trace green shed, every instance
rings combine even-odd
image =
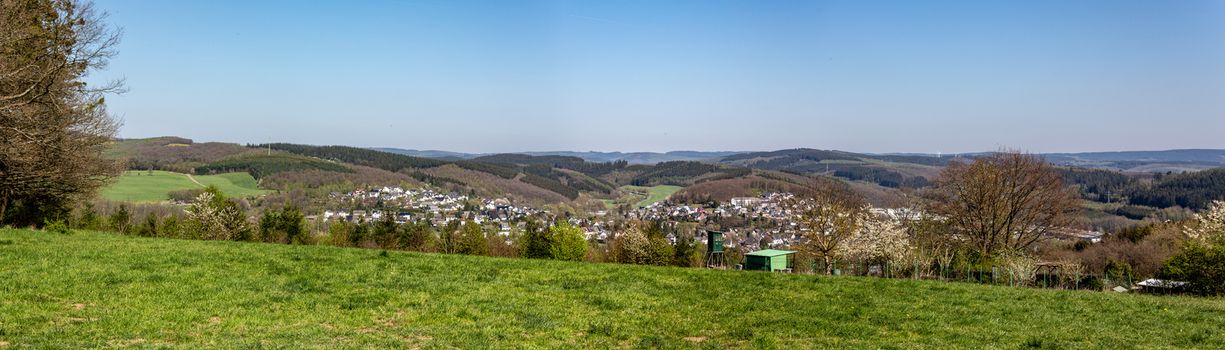
[[[795,260],[795,251],[767,249],[746,253],[744,269],[747,270],[773,271],[793,271]]]

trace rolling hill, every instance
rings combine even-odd
[[[1221,167],[1225,167],[1225,150],[1205,149],[1182,149],[1180,150],[1104,152],[1068,153],[1053,153],[1044,155],[1048,161],[1057,164],[1073,166],[1115,170],[1127,172],[1141,172],[1146,173],[1195,171]]]
[[[64,234],[0,228],[0,289],[0,347],[20,349],[128,347],[151,348],[373,348],[644,348],[689,349],[886,348],[1220,348],[1225,345],[1219,320],[1225,313],[1225,299],[1020,288],[933,281],[695,269],[396,252],[348,248],[131,237],[92,232]]]
[[[854,181],[864,181],[874,183],[884,187],[895,188],[909,187],[913,188],[924,187],[939,173],[940,169],[956,158],[915,155],[876,155],[827,150],[805,149],[792,149],[766,152],[743,153],[719,158],[718,163],[762,170],[771,170],[810,175],[826,175]]]
[[[659,153],[692,159],[711,156],[700,161],[690,160],[657,161],[651,164],[635,164],[626,158],[633,153],[561,152],[490,154],[475,155],[441,151],[430,151],[439,158],[422,157],[357,147],[296,145],[282,143],[244,146],[224,143],[198,143],[175,137],[116,141],[109,155],[128,159],[130,170],[156,169],[202,175],[235,172],[248,172],[267,189],[325,192],[361,185],[430,185],[446,190],[540,205],[563,204],[597,210],[611,203],[625,203],[639,192],[626,188],[668,186],[678,187],[672,200],[695,203],[777,191],[802,192],[823,186],[842,186],[863,196],[874,206],[905,205],[904,190],[927,187],[949,162],[969,160],[981,155],[940,156],[919,154],[868,154],[830,150],[794,149],[765,152],[677,152]],[[1225,173],[1211,171],[1182,174],[1119,172],[1121,168],[1133,170],[1166,167],[1169,163],[1184,167],[1206,167],[1225,150],[1175,150],[1171,151],[1050,154],[1046,158],[1069,169],[1085,169],[1099,172],[1065,171],[1065,181],[1081,188],[1086,200],[1140,206],[1136,208],[1101,209],[1106,216],[1120,215],[1134,219],[1162,208],[1180,206],[1196,209],[1214,199],[1223,199],[1218,185]],[[588,158],[617,160],[598,163]]]
[[[548,151],[546,152],[514,152],[518,154],[537,156],[559,156],[576,157],[589,162],[609,162],[624,161],[630,164],[653,164],[671,161],[702,161],[736,154],[744,152],[716,151],[712,152],[698,151],[641,152],[602,152],[590,151],[586,152],[568,151]],[[394,148],[372,148],[381,151],[420,157],[450,160],[470,159],[492,155],[495,153],[466,153],[432,150],[417,150]]]

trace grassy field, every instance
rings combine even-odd
[[[612,208],[624,203],[631,203],[636,207],[644,207],[664,200],[683,188],[679,186],[664,185],[647,187],[643,186],[627,186],[620,187],[620,189],[627,194],[615,200],[604,200],[606,207]]]
[[[255,179],[248,174],[240,172],[211,175],[193,175],[164,171],[155,171],[151,173],[147,171],[127,171],[111,185],[103,189],[101,193],[104,198],[111,200],[137,202],[149,202],[167,200],[169,192],[183,190],[202,188],[208,185],[215,185],[228,196],[237,197],[245,197],[262,195],[268,192],[259,188]]]
[[[835,277],[456,256],[327,247],[171,240],[82,232],[65,235],[24,230],[0,230],[0,328],[0,346],[7,349],[112,347],[187,348],[768,348],[1106,348],[1110,349],[1225,348],[1225,300],[1014,288],[955,283],[852,277]]]

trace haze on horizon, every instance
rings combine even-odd
[[[118,57],[93,79],[125,78],[130,92],[108,99],[109,108],[125,121],[121,137],[182,136],[200,141],[279,142],[445,150],[462,152],[571,151],[769,150],[804,147],[865,152],[978,152],[1006,147],[1038,152],[1147,150],[1225,146],[1225,1],[832,2],[828,1],[582,1],[244,2],[238,1],[170,2],[111,0],[96,3],[125,32]]]

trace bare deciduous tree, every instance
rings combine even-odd
[[[15,224],[37,224],[43,216],[59,214],[70,200],[91,193],[117,172],[118,163],[102,156],[103,147],[115,136],[118,124],[106,111],[103,95],[119,92],[122,85],[119,81],[94,87],[83,79],[89,72],[105,67],[119,39],[119,31],[100,22],[105,16],[94,11],[91,4],[67,0],[0,0],[0,222]]]
[[[998,152],[990,156],[979,158],[970,163],[953,163],[943,171],[932,192],[935,202],[932,206],[932,213],[946,219],[950,235],[986,257],[1021,251],[1058,229],[1065,228],[1071,224],[1071,212],[1076,209],[1078,197],[1064,185],[1061,177],[1048,163],[1034,155],[1016,152]]]

